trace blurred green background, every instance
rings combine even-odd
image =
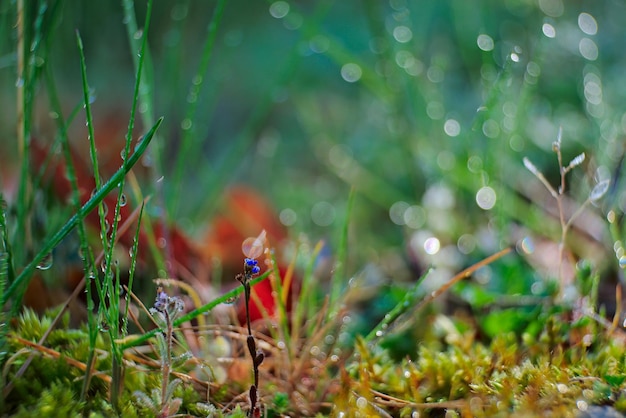
[[[244,183],[253,186],[269,199],[295,239],[304,234],[312,241],[327,239],[336,249],[351,187],[357,191],[350,232],[350,272],[360,271],[370,262],[394,280],[412,278],[431,263],[449,273],[532,234],[558,240],[558,221],[542,209],[547,200],[536,178],[523,167],[522,158],[527,155],[554,185],[558,180],[558,166],[551,146],[562,126],[564,163],[584,151],[588,159],[569,179],[574,200],[581,203],[597,181],[607,178],[619,179],[626,115],[623,105],[626,87],[623,82],[626,5],[620,1],[507,0],[503,1],[259,1],[228,0],[216,23],[216,39],[210,57],[203,52],[216,1],[156,1],[148,36],[150,51],[147,73],[153,98],[152,118],[165,116],[152,156],[153,181],[146,180],[144,194],[159,186],[163,197],[152,202],[152,213],[165,213],[193,236],[209,221],[225,186]],[[34,1],[29,11],[36,14],[39,7],[58,8],[47,52],[64,105],[69,110],[82,100],[80,69],[75,30],[83,37],[89,82],[93,92],[97,141],[120,150],[133,94],[135,48],[129,46],[122,2]],[[2,164],[9,168],[15,154],[15,1],[2,2],[3,37],[0,62],[2,89]],[[620,218],[626,203],[619,181],[603,204],[593,210],[578,234],[592,240],[596,258],[609,267],[617,265],[603,218],[610,209]],[[38,87],[33,134],[43,141],[55,138],[43,85]],[[87,146],[80,115],[71,139],[78,147]],[[145,17],[146,2],[137,0],[134,6],[140,27]],[[198,69],[208,57],[207,72],[198,77]],[[575,251],[588,257],[586,242]],[[3,171],[5,186],[10,183],[9,169]],[[198,106],[191,119],[190,106]]]

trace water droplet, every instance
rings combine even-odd
[[[126,205],[127,203],[127,199],[125,194],[123,193],[122,193],[119,198],[119,205],[122,207]]]
[[[589,198],[592,202],[596,202],[604,196],[608,190],[610,185],[610,180],[604,180],[596,184],[596,185],[592,190],[590,193]]]
[[[24,79],[21,77],[19,77],[16,81],[15,86],[18,88],[22,88],[24,85]]]
[[[361,409],[365,409],[368,405],[368,402],[366,398],[364,397],[360,397],[356,400],[356,404],[357,408]]]
[[[533,254],[535,249],[534,244],[532,238],[527,236],[520,240],[517,244],[517,248],[518,252],[525,254]]]
[[[266,233],[264,229],[258,237],[250,237],[245,239],[242,244],[242,251],[243,255],[249,258],[255,259],[262,255],[264,247],[264,243],[266,238]]]
[[[376,331],[375,335],[378,337],[384,336],[383,335],[383,331],[381,330],[377,330],[379,331]]]
[[[140,29],[136,31],[133,36],[136,40],[140,39],[143,35],[143,29]]]
[[[238,297],[239,296],[233,296],[228,298],[222,303],[227,304],[233,304],[237,301]]]
[[[52,253],[47,253],[37,265],[36,268],[40,270],[47,270],[51,268],[53,264],[53,257]]]

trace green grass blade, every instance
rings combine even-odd
[[[88,136],[92,168],[94,173],[95,188],[100,190],[101,182],[97,157],[97,152],[95,144],[95,135],[93,125],[93,120],[91,110],[91,98],[87,78],[86,66],[83,43],[78,31],[76,31],[76,35],[80,58],[80,64],[82,80],[83,97],[86,120],[88,131]],[[101,201],[98,205],[98,212],[100,220],[100,224],[102,233],[102,241],[103,247],[106,252],[107,244],[105,237],[107,228],[105,224],[106,220],[103,202]]]
[[[382,336],[395,321],[408,311],[417,305],[418,298],[422,295],[418,291],[422,282],[432,270],[428,269],[406,293],[401,301],[396,304],[392,310],[387,313],[384,317],[368,335],[364,339],[365,343],[369,343]]]
[[[340,295],[346,281],[345,273],[345,269],[347,261],[347,253],[349,229],[350,221],[356,192],[354,187],[352,186],[348,200],[345,219],[342,229],[338,250],[337,259],[331,280],[331,284],[329,304],[328,318],[331,318],[335,316],[340,308],[339,303]]]
[[[137,222],[137,226],[134,237],[133,244],[131,250],[131,263],[129,271],[129,276],[125,301],[126,306],[125,308],[125,312],[122,319],[122,327],[121,334],[124,338],[127,334],[128,318],[130,306],[130,297],[133,288],[134,276],[136,269],[138,254],[139,237],[141,229],[141,224],[145,203],[142,202]]]
[[[157,122],[136,146],[135,151],[110,179],[82,206],[80,211],[72,216],[61,229],[46,242],[43,247],[24,269],[10,286],[1,301],[0,305],[4,305],[21,289],[25,288],[29,282],[36,267],[71,231],[78,223],[80,220],[97,207],[100,202],[116,187],[122,179],[138,161],[140,157],[144,154],[153,137],[163,120],[161,117]]]
[[[13,265],[13,259],[12,250],[9,238],[9,233],[6,218],[6,212],[7,204],[1,192],[0,194],[0,253],[5,254],[6,269],[5,274],[1,279],[4,281],[3,286],[5,286],[9,283],[13,282],[15,275],[15,271]],[[3,292],[1,292],[0,297],[2,297]]]

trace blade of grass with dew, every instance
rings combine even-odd
[[[237,297],[243,292],[243,286],[237,286],[237,287],[199,308],[193,310],[175,320],[173,324],[176,327],[210,311],[219,305],[235,299]],[[161,330],[157,328],[135,338],[127,338],[122,347],[122,349],[127,349],[144,343],[148,340],[156,335]],[[250,281],[250,285],[253,286],[258,283],[267,279],[269,275],[269,271]]]
[[[119,265],[115,265],[115,283],[110,283],[113,288],[113,292],[107,292],[109,299],[108,304],[102,304],[107,314],[108,328],[111,343],[112,359],[112,378],[113,384],[110,393],[111,403],[117,408],[122,386],[123,351],[116,342],[123,335],[119,326],[120,316],[120,291],[121,287]],[[137,61],[136,78],[131,109],[122,157],[124,161],[128,158],[130,151],[137,107],[139,100],[140,89],[147,48],[147,42],[152,12],[153,0],[148,1],[140,53]],[[120,219],[120,214],[123,198],[125,201],[124,190],[125,178],[122,178],[118,185],[118,192],[114,212],[113,223],[109,237],[108,247],[105,247],[105,282],[109,283],[110,278],[113,274],[112,270],[113,264],[112,260],[115,241]]]
[[[3,286],[5,286],[13,281],[15,277],[15,270],[13,264],[13,254],[12,247],[10,242],[9,233],[6,217],[7,204],[3,194],[0,191],[0,252],[6,255],[6,267],[7,269],[5,273]],[[3,287],[3,291],[0,295],[0,299],[4,292],[5,287]]]
[[[338,250],[337,258],[332,276],[330,285],[331,287],[330,292],[329,307],[327,319],[333,318],[336,315],[340,308],[340,295],[346,281],[345,273],[347,260],[347,252],[349,233],[349,228],[356,192],[354,186],[353,186],[350,191],[346,210],[345,219],[342,227]]]
[[[11,248],[9,244],[7,233],[6,216],[5,210],[6,206],[4,197],[0,192],[0,298],[4,293],[7,285],[13,275],[11,263]],[[9,323],[7,316],[8,313],[3,309],[0,309],[0,364],[4,364],[4,360],[7,352],[6,337],[8,330],[7,324]],[[0,379],[0,386],[5,387],[5,378],[3,373]],[[4,396],[0,401],[0,408],[3,408]]]
[[[149,30],[153,1],[149,0],[147,6],[146,17],[144,25],[144,34],[137,66],[136,79],[134,88],[132,104],[122,157],[125,162],[128,157],[130,152],[132,138],[132,133],[134,126],[137,107],[140,91],[144,62],[145,53],[147,48],[147,33]],[[108,249],[105,254],[105,266],[106,268],[105,275],[110,273],[113,248],[116,236],[120,218],[120,212],[124,198],[124,190],[125,178],[121,178],[118,187],[118,194],[116,202]]]
[[[184,168],[188,165],[190,155],[197,155],[201,153],[200,150],[202,142],[197,140],[195,135],[196,117],[199,102],[198,98],[201,92],[204,79],[208,71],[210,60],[212,55],[218,28],[222,18],[226,0],[219,0],[215,7],[213,14],[207,29],[207,36],[203,47],[200,64],[189,89],[188,97],[194,100],[188,100],[188,105],[184,120],[187,120],[191,122],[189,129],[183,129],[182,137],[180,143],[181,145],[176,157],[172,184],[174,185],[172,198],[167,200],[172,204],[168,212],[170,216],[176,216],[178,212],[181,199],[180,194],[183,188],[178,186],[182,183],[182,177]]]
[[[139,237],[141,229],[141,223],[145,205],[142,201],[139,214],[132,247],[131,246],[130,261],[131,263],[129,271],[129,276],[125,301],[125,312],[122,321],[122,328],[121,332],[123,338],[127,336],[128,317],[130,306],[130,296],[132,291],[138,256],[138,251]]]
[[[163,118],[159,118],[157,122],[142,139],[137,145],[133,154],[103,186],[82,206],[80,211],[72,216],[60,230],[56,233],[44,244],[42,248],[28,264],[24,268],[15,280],[8,288],[0,304],[4,306],[16,293],[19,290],[26,287],[30,280],[33,272],[38,264],[66,237],[77,224],[80,218],[84,218],[89,213],[117,186],[121,178],[125,176],[138,161],[140,157],[144,154],[156,131],[162,123]]]
[[[85,57],[83,43],[80,34],[77,29],[76,34],[77,43],[80,57],[80,65],[82,81],[83,98],[88,134],[89,148],[92,168],[94,173],[95,189],[97,190],[101,188],[101,179],[100,175],[95,142],[95,137],[91,107],[92,100],[88,84]],[[106,215],[103,201],[100,201],[97,206],[101,230],[101,239],[103,247],[106,253],[108,247],[108,243],[106,239],[107,230],[106,219]]]
[[[107,325],[106,329],[110,337],[112,361],[112,375],[114,383],[110,391],[111,403],[117,409],[117,400],[120,384],[122,352],[116,349],[115,342],[119,334],[119,302],[118,298],[119,294],[111,267],[111,261],[117,226],[117,217],[119,213],[119,194],[114,219],[114,227],[111,233],[111,239],[109,240],[109,230],[111,226],[107,223],[104,201],[100,201],[98,205],[98,211],[100,226],[100,237],[104,254],[104,274],[102,280],[95,280],[97,293],[99,297],[98,312],[98,317],[103,316]],[[84,104],[88,131],[89,148],[96,190],[100,189],[101,183],[95,140],[95,135],[91,110],[91,94],[87,79],[87,71],[83,44],[80,33],[76,31],[77,42],[80,58],[80,63]],[[90,371],[95,357],[95,346],[100,326],[93,319],[88,322],[89,328],[89,354],[87,364]],[[89,371],[85,377],[81,399],[85,397],[89,387],[91,375]],[[119,184],[123,184],[123,176],[118,183],[118,190],[122,190]],[[93,305],[93,301],[88,301],[88,304]]]
[[[298,341],[305,313],[308,320],[313,317],[318,308],[316,301],[316,296],[313,290],[313,286],[316,282],[314,275],[314,270],[317,259],[324,245],[324,241],[319,241],[314,247],[302,278],[302,286],[294,306],[294,318],[292,326],[292,333],[297,341]]]
[[[70,296],[66,300],[50,324],[48,328],[43,334],[36,344],[43,345],[51,333],[56,327],[65,313],[68,309],[71,302],[75,300],[81,292],[83,292],[87,278],[86,274],[75,288]],[[140,211],[140,207],[133,211],[120,228],[120,234],[122,234],[129,229],[130,225],[136,220]],[[36,354],[32,353],[31,354],[22,365],[13,377],[14,380],[21,378]],[[8,382],[3,388],[2,393],[4,397],[8,396],[13,387],[13,382]],[[102,262],[104,258],[104,253],[101,251],[92,264],[95,266]],[[142,207],[148,199],[147,197],[143,202]]]
[[[67,124],[64,119],[51,67],[49,64],[46,69],[46,81],[51,109],[57,113],[58,137],[62,147],[65,163],[65,167],[72,194],[72,201],[76,214],[80,214],[80,193],[74,163],[72,159],[69,141],[67,134]],[[87,361],[87,372],[83,380],[80,400],[84,401],[90,384],[92,365],[95,358],[95,347],[98,334],[98,329],[95,316],[88,314],[94,312],[94,298],[92,292],[92,285],[86,287],[87,315],[89,346],[89,353]],[[102,287],[100,281],[96,280],[96,270],[93,252],[88,241],[84,225],[84,217],[79,216],[77,227],[84,268],[85,275],[90,281],[94,281],[99,293],[102,294]],[[77,106],[76,111],[81,108]]]

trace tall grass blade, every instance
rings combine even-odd
[[[356,191],[352,186],[349,197],[346,210],[345,219],[342,229],[338,250],[337,259],[330,285],[330,293],[328,318],[334,317],[340,309],[339,302],[341,292],[346,282],[345,274],[347,259],[347,252],[349,233],[349,228]]]
[[[146,150],[156,132],[163,120],[161,117],[152,128],[144,136],[136,147],[134,152],[128,159],[108,181],[95,193],[91,197],[81,208],[79,212],[75,214],[44,244],[42,248],[26,266],[11,284],[2,299],[0,305],[4,305],[20,290],[27,286],[36,267],[77,225],[79,221],[97,207],[100,202],[116,187],[124,176],[129,172]],[[19,303],[19,301],[14,301],[14,303]]]

